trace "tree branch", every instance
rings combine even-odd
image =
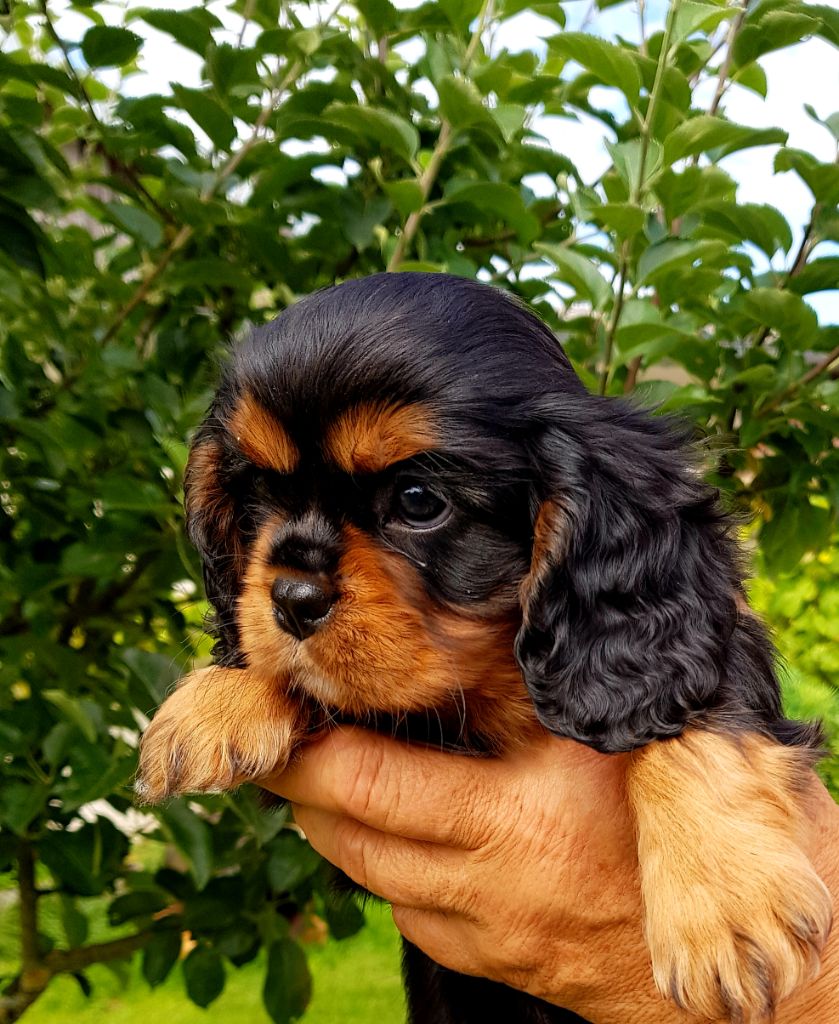
[[[733,46],[742,27],[747,11],[747,4],[744,4],[731,23],[726,38],[726,54],[718,72],[716,89],[708,113],[713,116],[717,113],[719,106],[724,95],[728,84],[728,78],[733,60]],[[697,155],[695,160],[699,160]]]
[[[793,396],[799,389],[805,386],[831,368],[833,364],[839,361],[839,346],[837,346],[809,370],[763,406],[760,411],[761,415],[775,410],[789,398]]]
[[[90,96],[83,82],[71,60],[65,43],[56,30],[48,10],[47,0],[39,0],[40,9],[44,17],[47,31],[62,53],[67,73],[77,86],[80,96],[99,135],[100,147],[106,158],[116,169],[126,176],[140,195],[161,219],[168,223],[172,222],[172,214],[161,206],[141,182],[136,170],[109,152],[104,143],[105,129],[96,111]]]
[[[646,181],[646,162],[652,135],[652,128],[663,86],[664,73],[669,61],[672,34],[680,0],[672,0],[668,10],[653,86],[649,96],[646,114],[640,127],[640,146],[637,178],[630,188],[629,202],[638,206],[643,195]],[[624,240],[620,251],[617,288],[612,313],[606,332],[599,391],[604,396],[608,387],[615,336],[624,304],[624,293],[629,267],[629,242]]]
[[[423,217],[427,211],[426,203],[454,137],[452,125],[441,115],[438,138],[428,163],[419,179],[419,183],[422,199],[420,207],[408,216],[386,268],[388,272],[395,272],[404,260],[406,254],[416,235]],[[468,71],[477,49],[487,22],[491,16],[493,0],[484,0],[476,28],[466,49],[463,65],[464,72]]]
[[[303,71],[303,62],[297,59],[289,68],[276,90],[272,90],[268,100],[261,109],[248,139],[228,159],[216,173],[211,181],[200,194],[200,201],[207,202],[224,182],[234,173],[246,156],[260,140],[262,132],[275,108],[277,97],[290,87]],[[117,313],[103,335],[102,344],[107,344],[119,331],[137,307],[145,300],[157,281],[169,265],[173,258],[193,237],[195,230],[191,225],[184,225],[174,237],[167,248],[141,282],[128,301]]]

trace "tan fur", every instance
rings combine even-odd
[[[530,570],[522,580],[519,589],[520,599],[526,622],[530,602],[534,598],[539,584],[565,556],[570,534],[570,526],[567,515],[557,500],[549,500],[542,503],[538,511],[534,525],[534,534]]]
[[[240,636],[249,665],[257,672],[288,677],[295,687],[326,705],[360,717],[371,711],[395,714],[428,710],[463,726],[465,736],[474,732],[498,739],[498,747],[516,744],[535,720],[513,653],[516,617],[471,617],[432,605],[417,573],[403,558],[386,550],[352,525],[344,528],[344,550],[336,577],[340,582],[340,596],[326,624],[302,645],[276,627],[269,593],[278,570],[267,561],[274,524],[267,523],[256,540],[239,602]]]
[[[819,957],[831,926],[832,910],[830,894],[800,847],[802,783],[811,766],[810,754],[750,733],[737,736],[693,729],[677,739],[653,743],[632,755],[627,788],[636,818],[646,936],[652,958],[655,981],[661,993],[706,1018],[752,1023],[770,1019],[776,1004],[818,971]]]
[[[179,794],[228,790],[247,780],[263,777],[284,767],[295,745],[303,737],[298,705],[288,700],[277,683],[251,671],[214,666],[191,673],[183,680],[158,711],[142,739],[138,777],[134,787],[142,803],[156,803]]]
[[[228,426],[239,448],[255,465],[285,474],[293,472],[299,461],[298,449],[280,422],[250,395],[244,393],[229,421]]]
[[[395,463],[411,457],[433,446],[436,436],[427,412],[418,404],[398,406],[380,403],[364,403],[345,411],[330,426],[326,434],[325,453],[347,472],[378,472]]]

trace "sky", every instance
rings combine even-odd
[[[803,108],[808,102],[822,118],[839,110],[839,50],[817,37],[792,47],[766,56],[760,60],[769,81],[766,100],[739,86],[731,86],[722,107],[732,121],[756,127],[779,127],[789,133],[789,145],[812,153],[823,162],[835,159],[836,145],[829,132],[809,117]],[[792,255],[797,249],[813,203],[808,189],[794,173],[774,174],[775,145],[745,150],[725,158],[720,164],[738,183],[738,201],[775,205],[789,221],[794,237]],[[166,93],[172,78],[185,85],[200,84],[201,60],[140,20],[133,20],[130,27],[147,39],[141,55],[143,73],[129,78],[122,90],[135,95],[152,91]],[[600,122],[581,114],[578,119],[539,117],[533,125],[556,150],[569,156],[586,181],[594,181],[611,162],[604,144],[610,135]],[[569,30],[575,30],[585,18],[587,31],[609,38],[619,35],[630,40],[638,39],[638,21],[635,3],[622,3],[599,12],[585,0],[565,4]],[[544,38],[559,31],[555,23],[527,11],[503,23],[494,33],[492,46],[515,52],[531,48],[544,53]],[[812,294],[805,299],[816,311],[822,323],[839,323],[839,290]],[[81,15],[57,3],[59,32],[70,40],[79,39],[90,23]],[[666,0],[647,0],[647,32],[662,28],[666,10]],[[195,6],[195,0],[151,0],[142,7],[176,9]],[[123,5],[101,4],[97,6],[109,22],[119,23],[123,16]],[[598,88],[591,97],[603,106],[614,102],[614,91]],[[817,249],[817,255],[838,254],[839,247],[825,242]],[[230,18],[222,4],[210,3],[208,7],[226,21]],[[710,104],[712,85],[708,83],[708,96],[696,93],[696,105]],[[399,8],[415,7],[421,0],[395,0]],[[789,258],[777,253],[773,265],[779,270]],[[759,270],[765,257],[751,249]]]

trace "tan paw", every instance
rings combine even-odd
[[[280,691],[277,684],[258,678],[251,671],[214,667],[189,675],[161,706],[142,738],[135,789],[139,802],[151,804],[182,794],[226,791],[246,781],[263,777],[284,767],[300,734],[297,709]]]
[[[629,794],[636,817],[646,937],[659,990],[685,1008],[707,1019],[753,1024],[770,1020],[777,1004],[815,974],[832,923],[832,900],[799,843],[802,805],[809,765],[805,751],[787,748],[755,734],[734,737],[693,729],[677,739],[652,744],[634,755],[628,778]]]
[[[768,875],[757,858],[743,873],[741,891],[725,893],[720,887],[697,887],[669,908],[649,906],[646,917],[646,934],[652,957],[654,977],[659,990],[682,1007],[711,1020],[725,1019],[737,1024],[754,1024],[770,1020],[778,1003],[819,972],[819,959],[831,926],[832,909],[829,893],[804,856],[797,851],[789,851],[783,875]],[[783,866],[776,853],[772,860],[773,869]]]

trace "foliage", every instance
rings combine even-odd
[[[753,581],[751,595],[754,605],[774,627],[786,677],[786,699],[790,714],[803,719],[822,718],[826,727],[830,756],[822,764],[822,773],[833,794],[839,796],[839,692],[834,688],[839,675],[839,645],[835,642],[839,634],[839,545],[807,558],[794,574],[771,578],[764,574]]]
[[[126,859],[137,731],[184,665],[206,655],[196,558],[184,543],[178,498],[188,436],[207,404],[221,344],[247,321],[262,321],[313,288],[385,268],[440,269],[493,281],[531,302],[560,335],[585,381],[605,393],[632,393],[690,416],[725,448],[719,478],[734,503],[757,516],[758,541],[770,573],[785,571],[829,540],[839,496],[838,328],[819,324],[806,296],[837,283],[837,260],[821,243],[839,241],[839,167],[787,146],[785,132],[733,123],[724,114],[730,88],[766,92],[761,58],[811,35],[839,45],[839,12],[827,5],[765,0],[745,8],[712,0],[671,0],[662,28],[643,30],[636,43],[565,29],[573,4],[533,4],[551,27],[544,47],[515,54],[493,44],[494,30],[527,6],[519,0],[432,0],[402,11],[386,0],[356,0],[326,11],[302,2],[232,0],[181,10],[73,3],[72,28],[59,30],[47,0],[3,5],[0,59],[0,648],[3,778],[0,793],[0,871],[17,871],[22,929],[22,971],[6,981],[0,1020],[14,1021],[58,973],[70,973],[86,988],[86,966],[141,953],[144,977],[155,986],[173,969],[185,929],[198,943],[183,966],[188,996],[204,1006],[222,990],[227,972],[266,948],[275,973],[264,991],[267,1011],[278,1023],[299,1015],[308,997],[308,973],[290,923],[314,911],[340,936],[359,926],[359,913],[330,897],[324,870],[279,814],[266,815],[250,795],[174,803],[143,823],[179,851],[180,858],[152,873]],[[774,145],[776,170],[800,178],[813,195],[812,214],[799,245],[778,209],[736,202],[736,184],[719,163],[728,153]],[[584,180],[571,153],[555,152],[540,135],[540,116],[593,118],[602,125],[612,163],[597,182]],[[196,60],[201,81],[155,90],[140,76],[152,30],[173,41],[172,75]],[[65,937],[59,944],[38,932],[38,904],[45,886],[61,893]],[[107,893],[115,937],[91,944],[83,901]],[[789,653],[810,673],[816,644]],[[836,113],[823,126],[839,138]]]

